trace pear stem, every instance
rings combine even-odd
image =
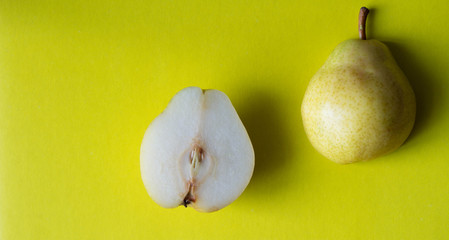
[[[364,7],[363,6],[360,10],[358,23],[359,27],[359,38],[362,40],[366,40],[366,35],[365,28],[367,16],[369,12],[368,8]]]

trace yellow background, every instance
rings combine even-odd
[[[449,43],[448,19],[449,5],[446,0],[428,1],[356,1],[305,0],[287,1],[106,1],[88,0],[78,1],[2,0],[0,6],[0,239],[323,239],[449,239],[449,88]],[[304,134],[300,113],[300,105],[308,82],[338,43],[349,38],[357,38],[358,9],[364,5],[372,10],[368,18],[368,38],[377,38],[388,45],[413,86],[417,99],[417,120],[411,136],[399,150],[387,156],[368,162],[342,166],[325,159],[314,150]],[[164,108],[177,91],[191,85],[224,91],[229,96],[247,129],[254,145],[256,156],[256,167],[251,183],[239,199],[226,208],[212,214],[198,213],[190,208],[162,209],[148,197],[140,178],[139,151],[141,140],[148,125]]]

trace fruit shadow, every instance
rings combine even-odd
[[[286,107],[282,107],[283,102],[280,96],[278,97],[272,93],[256,92],[250,94],[244,105],[240,105],[239,114],[241,119],[247,130],[252,142],[255,153],[255,169],[250,183],[244,192],[251,195],[272,194],[274,191],[279,190],[279,186],[285,186],[279,183],[284,180],[277,177],[281,175],[282,170],[288,166],[287,162],[290,150],[292,146],[291,141],[289,141],[286,120],[286,113],[280,111]]]
[[[375,38],[376,35],[377,37],[377,30],[378,32],[377,26],[378,28],[378,24],[376,21],[377,14],[377,10],[376,6],[368,6],[369,10],[369,12],[366,23],[367,38],[369,39],[371,38]]]
[[[394,42],[383,42],[388,46],[397,62],[399,66],[403,71],[407,77],[414,91],[416,99],[416,117],[414,127],[406,143],[420,134],[429,123],[430,117],[438,111],[438,102],[443,101],[439,98],[443,97],[442,86],[439,86],[438,82],[432,76],[431,71],[419,66],[424,66],[417,57],[412,54],[413,50],[411,49],[406,49],[404,46]]]

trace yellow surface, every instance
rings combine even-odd
[[[427,1],[355,1],[115,1],[29,1],[3,0],[0,9],[0,239],[321,239],[449,239],[449,89],[448,4],[445,0]],[[308,82],[338,43],[349,38],[356,38],[358,9],[364,4],[373,11],[368,18],[368,38],[376,38],[387,43],[416,91],[418,116],[415,128],[404,146],[390,155],[368,162],[342,166],[325,159],[314,150],[304,134],[300,114],[300,104]],[[191,209],[166,210],[156,205],[148,196],[141,181],[139,166],[139,147],[146,127],[166,106],[171,97],[182,88],[192,85],[218,89],[228,94],[247,128],[255,148],[256,166],[252,181],[241,197],[228,207],[212,214],[198,213]]]

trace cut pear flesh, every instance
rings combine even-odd
[[[211,212],[223,208],[239,197],[249,183],[254,169],[254,153],[252,145],[246,130],[228,97],[223,93],[217,90],[205,90],[195,87],[190,87],[182,90],[175,95],[165,110],[150,125],[145,134],[141,148],[141,173],[144,184],[151,198],[159,205],[166,208],[173,208],[181,205],[190,206],[201,212]]]

